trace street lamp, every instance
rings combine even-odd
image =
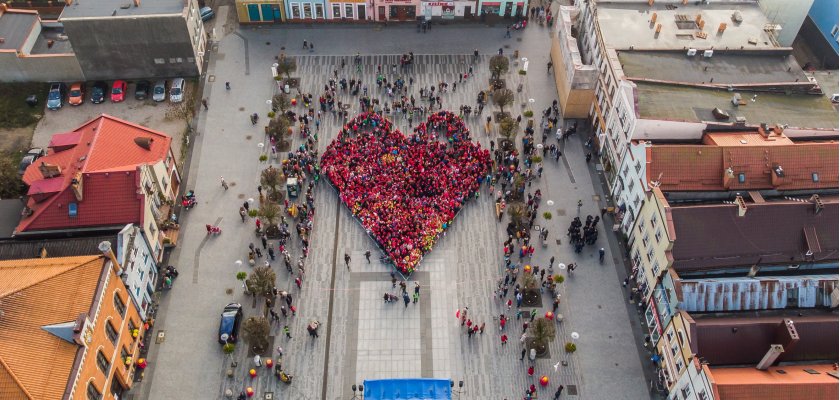
[[[351,400],[356,399],[363,399],[364,397],[364,386],[361,384],[358,385],[354,384],[350,387],[354,395]]]

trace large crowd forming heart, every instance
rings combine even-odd
[[[398,129],[394,129],[390,120],[375,113],[362,113],[344,125],[337,139],[330,144],[323,156],[321,166],[328,179],[338,191],[341,199],[387,256],[404,275],[412,273],[425,254],[429,252],[439,237],[443,235],[467,200],[478,195],[478,189],[491,167],[490,152],[471,140],[469,130],[459,116],[449,111],[442,111],[432,114],[407,137]]]

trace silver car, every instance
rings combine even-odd
[[[166,92],[166,80],[160,80],[155,82],[152,92],[152,99],[156,102],[161,102],[166,100],[167,93]]]
[[[184,100],[185,80],[182,78],[176,78],[172,80],[170,90],[170,102],[175,103],[179,103]]]

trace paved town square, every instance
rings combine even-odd
[[[551,383],[538,394],[548,398],[561,383],[568,398],[649,398],[640,358],[638,325],[632,322],[625,306],[624,265],[603,234],[596,244],[575,255],[564,232],[574,216],[598,215],[604,205],[592,182],[598,176],[585,160],[584,133],[557,143],[552,131],[545,144],[560,143],[563,155],[559,162],[545,159],[545,171],[528,191],[541,190],[555,219],[540,223],[550,230],[549,246],[538,248],[530,263],[547,268],[549,259],[580,266],[562,286],[557,335],[546,358],[520,360],[522,323],[530,318],[519,319],[493,294],[504,275],[502,244],[506,226],[495,219],[493,196],[483,188],[479,199],[468,204],[408,281],[409,289],[421,284],[418,304],[384,303],[382,293],[391,292],[391,267],[379,261],[379,250],[326,182],[319,183],[315,191],[315,216],[311,248],[301,291],[279,260],[271,263],[278,276],[278,288],[293,294],[298,315],[272,323],[273,357],[281,346],[283,366],[295,379],[288,387],[263,366],[253,380],[247,373],[254,365],[246,346],[237,346],[233,377],[225,376],[231,362],[213,338],[218,322],[214,317],[227,302],[241,302],[249,316],[261,312],[261,302],[255,309],[234,275],[249,268],[235,263],[246,258],[250,242],[260,245],[251,220],[243,224],[236,212],[244,200],[256,198],[260,171],[280,158],[261,163],[258,156],[267,151],[262,126],[251,126],[247,116],[254,112],[265,115],[274,90],[270,67],[281,52],[297,60],[302,92],[318,94],[336,69],[339,79],[360,79],[374,98],[388,98],[374,86],[379,64],[386,79],[414,80],[408,91],[419,99],[418,88],[460,82],[441,97],[444,108],[457,112],[461,105],[475,106],[476,93],[485,89],[490,77],[487,61],[502,48],[505,55],[520,52],[506,77],[510,86],[523,85],[510,109],[518,116],[526,107],[540,114],[556,96],[547,71],[547,29],[535,27],[506,40],[503,29],[479,25],[455,28],[443,26],[421,35],[411,27],[330,27],[318,29],[245,29],[221,39],[206,76],[205,91],[209,109],[200,113],[188,182],[201,198],[200,205],[183,215],[184,239],[169,260],[183,272],[173,289],[163,294],[156,332],[165,332],[165,341],[150,349],[150,362],[139,398],[173,398],[184,392],[202,398],[220,398],[228,389],[236,394],[252,386],[260,398],[269,392],[281,398],[334,399],[352,398],[351,386],[370,378],[429,377],[452,379],[465,399],[518,398],[544,374]],[[500,136],[484,132],[484,118],[497,108],[489,103],[483,114],[464,117],[474,137],[485,148]],[[318,129],[320,153],[336,136],[342,121],[326,112]],[[473,322],[487,324],[484,333],[470,338],[454,314],[467,306]],[[401,54],[415,53],[414,64],[404,71],[391,72]],[[343,91],[337,100],[348,104],[351,118],[359,112],[358,98]],[[318,338],[310,338],[304,328],[311,319],[322,323]],[[389,116],[403,132],[411,132],[407,119],[401,115]],[[220,225],[223,232],[219,237],[207,237],[204,224]],[[545,294],[539,316],[551,310],[551,297]],[[607,263],[598,264],[597,248],[607,248]],[[512,319],[503,332],[498,328],[501,313]],[[566,342],[574,342],[580,350],[568,354],[563,348]],[[294,260],[300,255],[300,244],[289,246]],[[355,53],[361,53],[362,73],[354,65]],[[302,49],[304,39],[316,46],[313,53]],[[472,68],[474,74],[461,82],[457,77]],[[219,186],[220,175],[230,184],[230,191]],[[508,334],[511,343],[501,346],[501,333]],[[517,75],[526,58],[528,75]],[[344,254],[351,256],[350,267],[345,269]],[[303,142],[295,133],[292,149]],[[370,264],[364,259],[366,251],[372,251]],[[282,332],[289,325],[291,340]],[[537,372],[528,376],[531,364]],[[474,61],[473,49],[481,55]]]

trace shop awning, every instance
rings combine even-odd
[[[364,380],[364,398],[367,400],[390,400],[394,399],[407,400],[451,400],[451,389],[449,380],[440,379],[415,378],[417,379],[396,379]]]

